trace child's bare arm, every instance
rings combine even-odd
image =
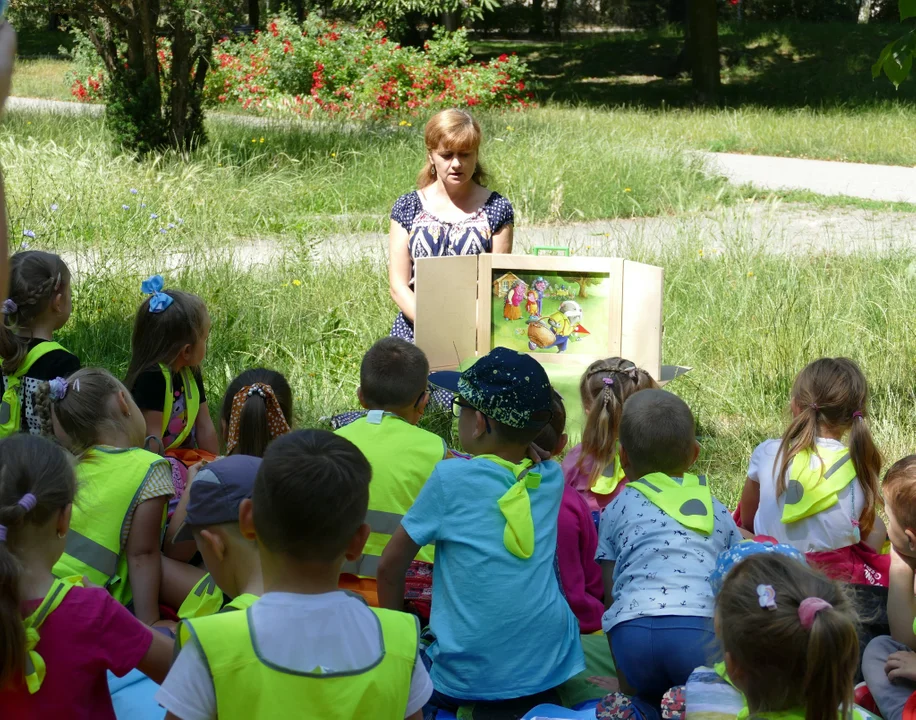
[[[168,496],[161,496],[140,503],[135,510],[126,546],[129,579],[131,586],[136,617],[149,626],[159,619],[159,595],[161,567],[160,535],[165,506],[168,500]]]
[[[162,411],[143,410],[142,413],[147,425],[147,436],[152,436],[159,439],[161,445],[163,426],[163,415]]]
[[[200,407],[195,424],[197,440],[197,444],[199,448],[215,455],[219,455],[219,441],[214,424],[209,412],[207,403],[202,403]]]
[[[887,530],[884,521],[880,516],[876,514],[873,528],[867,537],[862,538],[866,545],[878,552],[880,552],[888,538]]]
[[[377,577],[377,584],[379,603],[380,607],[395,610],[403,610],[404,606],[405,582],[406,573],[412,561],[422,547],[414,542],[401,525],[395,532],[385,549],[380,560]]]
[[[914,595],[914,571],[906,561],[898,555],[895,549],[891,549],[891,563],[888,598],[888,615],[891,634],[894,640],[916,651],[916,635],[913,630],[914,618],[916,618],[916,595]]]
[[[422,710],[420,710],[415,713],[411,715],[407,718],[404,720],[423,720],[423,714]]]
[[[174,641],[158,631],[152,631],[153,638],[149,649],[136,668],[160,685],[168,673],[174,657]]]
[[[740,503],[741,528],[753,533],[755,516],[759,506],[760,496],[760,488],[759,483],[747,478],[742,493]]]
[[[613,603],[614,574],[616,563],[615,561],[611,561],[601,560],[600,564],[602,572],[602,578],[604,589],[604,601],[606,610],[610,608]]]

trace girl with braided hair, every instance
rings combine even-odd
[[[624,402],[637,391],[659,387],[647,372],[628,360],[618,357],[594,361],[586,370],[580,382],[580,395],[587,419],[581,443],[570,450],[562,464],[566,482],[579,492],[587,502],[597,525],[599,514],[620,492],[626,483],[618,455],[618,430]]]
[[[80,369],[80,360],[53,340],[53,334],[67,324],[72,310],[70,271],[59,256],[41,251],[25,251],[14,254],[10,262],[10,294],[0,306],[0,356],[2,360],[3,399],[0,403],[0,438],[22,431],[37,435],[41,433],[40,421],[35,406],[35,398],[40,384],[60,376],[66,377]]]
[[[60,717],[88,720],[115,720],[106,678],[107,670],[120,677],[137,668],[157,682],[163,681],[171,662],[173,643],[165,635],[152,631],[100,587],[87,587],[80,575],[57,579],[52,570],[71,538],[71,521],[76,485],[73,469],[63,449],[43,438],[21,434],[0,442],[0,706],[5,720]]]

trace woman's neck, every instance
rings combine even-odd
[[[454,204],[459,207],[473,195],[477,186],[472,180],[457,186],[447,186],[440,178],[434,183],[438,194],[449,199]]]

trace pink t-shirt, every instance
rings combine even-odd
[[[561,581],[568,603],[579,621],[581,633],[586,634],[601,630],[601,620],[604,609],[601,568],[595,560],[598,543],[597,531],[587,504],[575,489],[568,485],[564,489],[558,520],[558,540],[557,555]]]
[[[31,696],[23,679],[14,687],[0,692],[0,713],[4,720],[34,720],[38,718],[66,718],[70,720],[114,720],[115,716],[108,687],[106,671],[110,670],[120,677],[137,667],[152,643],[152,632],[101,588],[72,588],[58,608],[47,617],[39,629],[40,638],[36,650],[46,663],[46,675],[39,691]],[[39,599],[23,604],[23,613],[32,613],[41,604]]]
[[[626,484],[626,479],[622,480],[611,494],[594,493],[589,487],[589,475],[596,462],[591,456],[586,456],[583,461],[581,467],[577,466],[583,451],[581,443],[570,450],[565,457],[562,464],[565,479],[567,484],[575,489],[585,500],[592,512],[601,512],[608,504],[622,492]]]

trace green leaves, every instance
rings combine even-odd
[[[916,29],[912,29],[906,34],[890,43],[882,50],[877,61],[872,68],[873,78],[878,78],[883,71],[890,81],[897,87],[908,78],[911,72],[916,51]],[[916,17],[916,0],[899,0],[899,5],[901,21]]]

